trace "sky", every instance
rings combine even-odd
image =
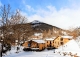
[[[39,21],[47,23],[51,25],[56,26],[63,29],[69,29],[75,27],[79,27],[80,25],[80,0],[0,0],[0,6],[10,4],[12,12],[13,11],[17,9],[20,9],[21,10],[21,14],[27,17],[28,21],[30,21],[30,22],[34,20],[39,20]]]

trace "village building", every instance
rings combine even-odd
[[[46,38],[45,41],[45,48],[54,48],[54,39],[57,37],[52,37],[54,38]]]
[[[60,46],[65,44],[72,39],[73,39],[73,36],[57,36],[59,37],[55,37],[49,38],[39,39],[33,38],[27,41],[23,44],[24,48],[28,48],[35,49],[36,51],[36,49],[40,50],[44,50],[45,48],[50,49],[56,48],[60,47]]]
[[[26,42],[23,44],[24,48],[28,48],[41,50],[45,49],[45,41],[43,40],[39,40],[35,39],[37,40],[30,40]]]
[[[63,45],[69,41],[74,37],[72,36],[59,36],[55,38],[54,41],[54,47],[57,48],[62,45]]]
[[[25,48],[28,48],[28,41],[25,41],[22,46]]]

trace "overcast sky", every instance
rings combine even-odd
[[[55,26],[59,27],[63,29],[67,29],[73,27],[80,26],[80,0],[0,0],[0,6],[6,4],[4,5],[10,4],[11,5],[11,9],[13,10],[17,9],[17,8],[21,10],[22,14],[26,16],[27,17],[29,21],[38,20],[52,25]]]

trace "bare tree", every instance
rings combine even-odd
[[[24,16],[22,16],[20,10],[16,10],[16,14],[15,12],[11,17],[10,21],[12,25],[17,24],[24,24],[25,23],[25,19],[28,19]]]
[[[78,35],[79,37],[79,31],[74,27],[73,27],[69,29],[69,35],[73,36],[73,37],[75,40]]]
[[[5,42],[6,45],[5,40],[7,33],[8,32],[4,29],[8,29],[8,22],[10,15],[10,5],[7,6],[7,7],[4,5],[0,7],[0,13],[1,21],[0,19],[1,23],[2,29],[1,27],[3,37],[1,38],[3,38],[2,41],[3,39],[2,44],[2,52],[3,50],[3,46]],[[1,51],[1,55],[2,57],[2,53]]]
[[[3,39],[3,43],[2,44],[6,43],[7,42],[8,43],[15,42],[16,38],[18,41],[18,46],[21,40],[21,38],[20,40],[21,36],[23,36],[23,40],[29,36],[30,34],[28,33],[32,33],[29,31],[31,31],[31,27],[29,23],[28,25],[24,23],[28,23],[26,22],[28,21],[25,22],[25,18],[27,20],[27,18],[21,14],[20,10],[15,10],[17,11],[12,14],[10,12],[10,8],[11,10],[10,5],[6,6],[5,5],[1,7],[0,10],[1,22],[2,24],[0,28],[2,28]],[[14,41],[13,42],[13,40],[14,40]],[[2,45],[2,47],[3,47],[3,46]]]

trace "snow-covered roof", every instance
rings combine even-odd
[[[63,38],[73,38],[73,36],[60,36]]]
[[[52,38],[46,38],[48,39],[44,39],[47,40],[55,40]]]
[[[45,43],[45,41],[43,40],[31,40],[38,43]]]
[[[24,41],[27,42],[29,41]]]
[[[51,38],[47,38],[44,40],[49,40],[50,41],[55,39],[57,37],[53,37]]]

